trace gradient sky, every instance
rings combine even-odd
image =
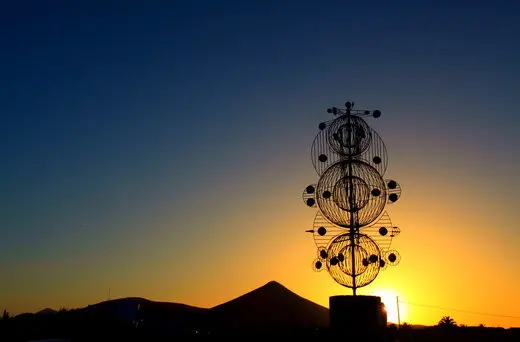
[[[260,1],[23,1],[3,6],[0,15],[0,242],[0,308],[16,313],[52,307],[81,307],[107,299],[109,287],[113,298],[132,296],[212,307],[275,279],[297,293],[327,307],[330,295],[351,293],[325,273],[314,273],[310,265],[316,254],[312,237],[304,232],[312,226],[316,210],[306,207],[300,198],[304,187],[318,180],[309,153],[319,122],[332,118],[325,109],[352,100],[358,108],[381,109],[383,116],[367,121],[384,138],[390,158],[386,176],[398,180],[403,188],[402,199],[388,209],[392,220],[403,232],[392,244],[402,255],[401,265],[386,270],[361,294],[393,293],[406,302],[520,317],[520,292],[518,215],[520,123],[520,3],[513,1],[464,2],[440,1],[432,2]],[[420,324],[434,324],[444,315],[451,315],[458,323],[497,326],[520,326],[520,319],[475,315],[403,304],[404,321]]]

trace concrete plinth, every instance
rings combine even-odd
[[[359,338],[376,338],[377,340],[385,334],[387,322],[387,316],[385,308],[379,296],[357,296],[333,296],[329,298],[330,332],[335,336]]]

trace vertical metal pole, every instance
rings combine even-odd
[[[400,311],[399,298],[400,297],[396,296],[397,312],[398,323],[398,327],[399,329],[401,324],[400,321]]]
[[[347,194],[349,202],[350,210],[350,231],[349,229],[350,237],[351,257],[352,273],[353,285],[352,289],[353,291],[353,295],[356,296],[356,274],[355,265],[356,267],[355,258],[355,243],[354,234],[355,230],[354,225],[354,206],[355,202],[354,195],[355,197],[354,189],[354,185],[352,181],[352,158],[351,151],[349,151],[348,158],[348,172],[349,182]],[[347,107],[347,125],[348,129],[347,136],[347,141],[350,149],[352,145],[351,139],[353,139],[352,132],[350,112],[350,107]]]

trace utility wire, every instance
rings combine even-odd
[[[480,315],[509,318],[520,319],[520,316],[503,315],[488,313],[478,312],[466,310],[456,309],[430,305],[420,304],[416,303],[406,302],[399,300],[399,304],[406,304],[414,306],[425,307],[444,310],[451,311]]]

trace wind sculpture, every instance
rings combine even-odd
[[[318,208],[314,221],[313,229],[306,231],[312,233],[317,247],[317,257],[312,264],[315,271],[321,271],[326,268],[333,279],[338,283],[352,290],[355,297],[356,289],[370,284],[387,265],[397,265],[401,259],[398,252],[390,249],[392,239],[400,233],[399,227],[393,226],[385,207],[397,201],[401,194],[401,186],[394,180],[384,178],[388,160],[386,148],[382,139],[365,121],[364,117],[380,118],[381,110],[353,110],[354,102],[345,102],[345,108],[329,108],[326,112],[334,114],[336,118],[320,123],[318,127],[320,131],[316,136],[311,147],[311,158],[319,177],[317,184],[311,184],[304,189],[303,196],[304,202],[308,207]]]

